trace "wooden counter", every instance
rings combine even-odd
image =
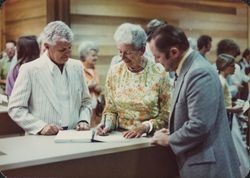
[[[173,153],[168,148],[150,145],[149,138],[144,138],[134,139],[128,142],[120,143],[54,143],[54,136],[28,136],[24,136],[5,138],[0,139],[0,151],[5,154],[0,155],[0,170],[8,177],[61,177],[59,178],[66,177],[106,178],[142,178],[146,177],[157,178],[175,178],[177,174],[177,169]]]

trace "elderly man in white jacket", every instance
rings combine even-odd
[[[41,35],[46,52],[41,57],[34,61],[22,65],[10,97],[8,108],[10,117],[27,132],[31,134],[53,135],[62,129],[71,129],[84,130],[89,129],[90,118],[92,112],[90,95],[83,74],[82,66],[79,60],[69,59],[71,52],[71,45],[73,38],[73,34],[70,28],[64,23],[60,21],[55,21],[48,24]]]

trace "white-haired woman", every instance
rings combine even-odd
[[[103,114],[101,123],[97,126],[97,133],[100,135],[104,135],[117,128],[120,129],[125,130],[124,137],[128,138],[139,137],[144,133],[150,133],[161,128],[165,127],[168,123],[170,96],[170,89],[169,78],[167,76],[165,71],[161,65],[149,60],[143,56],[146,44],[146,32],[138,25],[128,23],[124,23],[118,27],[114,35],[114,36],[119,54],[123,61],[111,67],[108,73],[105,86],[105,94],[106,103]]]
[[[91,122],[91,126],[93,127],[97,125],[100,121],[100,116],[101,116],[104,105],[104,98],[102,94],[102,89],[100,83],[99,75],[97,71],[95,66],[98,58],[99,46],[98,48],[97,44],[91,41],[84,41],[79,45],[78,52],[81,61],[83,65],[84,73],[83,73],[87,83],[92,100],[92,106],[93,110]]]

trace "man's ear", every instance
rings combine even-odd
[[[44,47],[47,49],[49,49],[49,44],[48,43],[44,43]]]
[[[170,50],[170,55],[176,57],[177,55],[178,57],[180,52],[179,49],[175,47],[171,47]]]

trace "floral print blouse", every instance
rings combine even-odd
[[[162,66],[151,61],[147,61],[145,68],[139,73],[133,73],[129,71],[125,63],[121,62],[111,67],[108,73],[105,86],[105,93],[106,105],[103,114],[103,119],[105,116],[105,121],[111,123],[111,129],[119,128],[129,130],[140,126],[144,121],[148,121],[152,123],[154,131],[168,126],[168,121],[169,115],[171,88],[168,75]]]

